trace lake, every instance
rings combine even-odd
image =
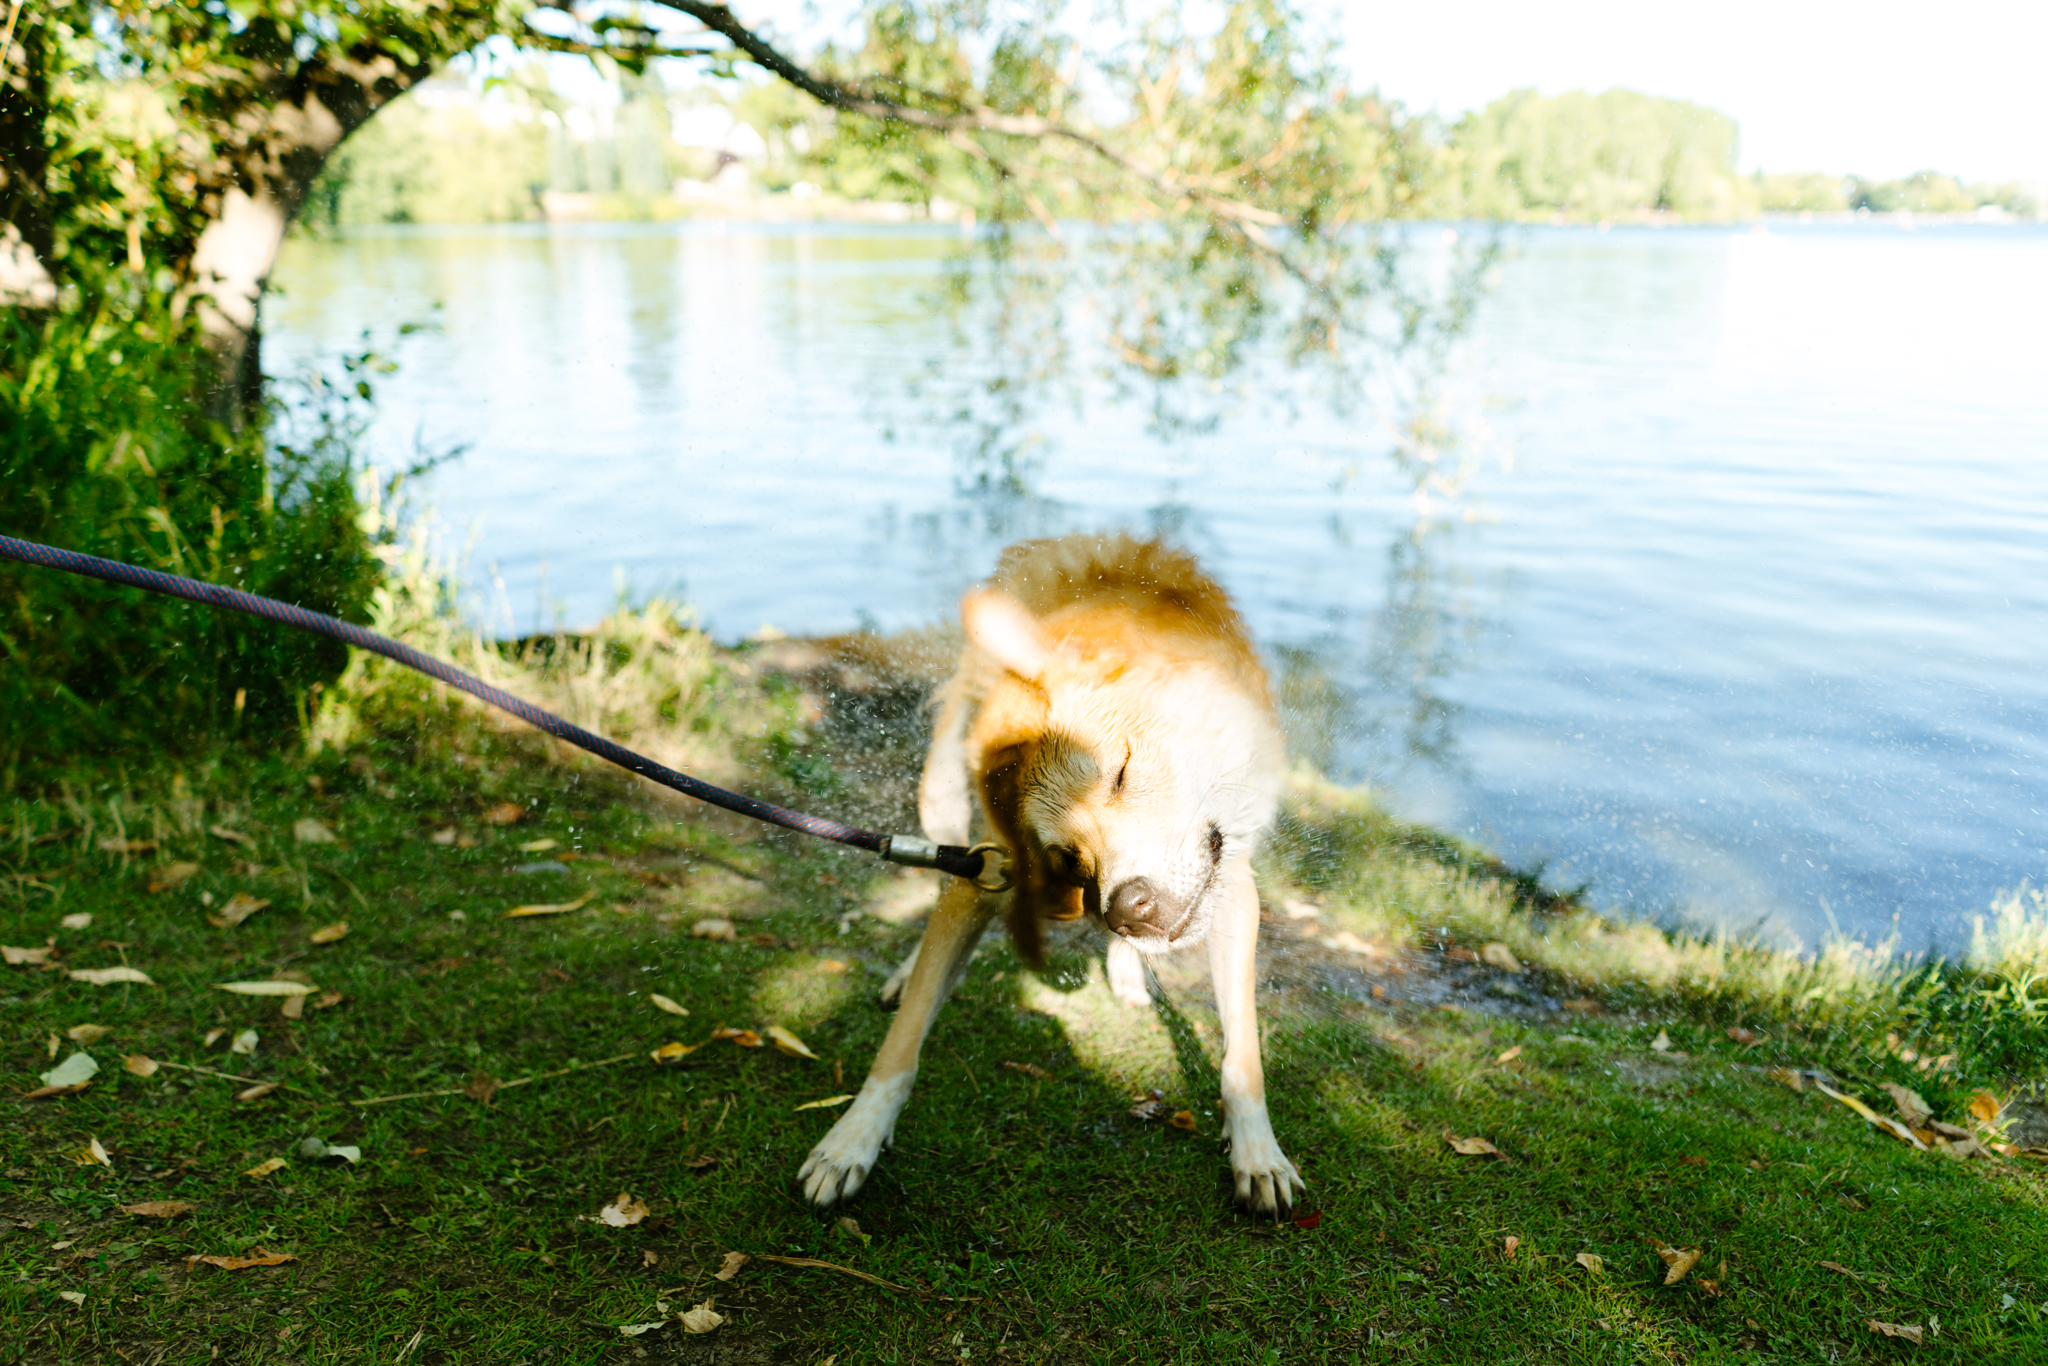
[[[1142,404],[1101,395],[1027,414],[1030,496],[978,490],[952,430],[926,419],[964,367],[933,298],[958,235],[937,229],[694,224],[388,229],[289,244],[266,313],[266,365],[287,374],[414,321],[439,321],[398,347],[402,368],[381,382],[371,450],[388,465],[424,449],[468,448],[429,476],[426,495],[468,561],[478,620],[498,635],[594,620],[624,596],[681,595],[720,638],[934,623],[1015,535],[1115,526],[1164,531],[1196,550],[1237,596],[1300,708],[1304,747],[1336,775],[1371,782],[1399,813],[1471,836],[1612,908],[1814,945],[1835,932],[1955,950],[1996,892],[2048,874],[2048,669],[2048,231],[2036,226],[1848,223],[1735,228],[1515,229],[1474,322],[1434,386],[1473,474],[1440,528],[1418,537],[1416,506],[1384,454],[1402,413],[1243,406],[1211,429],[1149,435]]]

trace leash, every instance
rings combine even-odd
[[[988,841],[970,847],[938,844],[916,836],[882,834],[785,808],[712,785],[649,759],[400,642],[339,619],[243,591],[0,535],[0,558],[51,568],[241,613],[325,637],[385,657],[471,695],[543,731],[648,780],[729,811],[826,840],[862,849],[898,864],[934,868],[968,880],[991,892],[1010,887],[1008,855],[1000,846]]]

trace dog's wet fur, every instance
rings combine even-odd
[[[890,984],[901,992],[900,1010],[859,1097],[810,1155],[799,1174],[806,1196],[822,1207],[848,1199],[865,1183],[909,1093],[924,1037],[990,919],[1000,912],[1022,958],[1040,964],[1046,924],[1091,917],[1111,934],[1107,976],[1116,995],[1135,1006],[1147,1003],[1143,957],[1206,944],[1224,1037],[1223,1122],[1239,1203],[1256,1214],[1277,1215],[1290,1208],[1303,1183],[1272,1135],[1266,1111],[1254,999],[1258,906],[1249,860],[1274,817],[1283,774],[1283,747],[1265,674],[1241,619],[1223,591],[1182,550],[1122,535],[1025,542],[1006,551],[990,581],[962,598],[962,623],[969,644],[941,692],[918,800],[925,835],[942,844],[970,844],[978,813],[990,835],[1011,850],[1013,890],[992,896],[959,879],[946,885],[917,951]]]

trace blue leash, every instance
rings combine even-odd
[[[339,619],[243,591],[0,535],[0,558],[60,570],[241,613],[326,637],[389,659],[467,693],[543,731],[648,780],[740,815],[874,853],[897,864],[936,868],[995,892],[1009,887],[1007,854],[993,842],[966,846],[942,845],[914,836],[881,834],[786,808],[712,785],[649,759],[400,642]]]

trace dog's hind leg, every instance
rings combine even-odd
[[[880,1150],[892,1140],[895,1123],[915,1080],[921,1046],[941,1006],[963,974],[974,949],[994,913],[995,903],[969,881],[950,879],[931,914],[895,1018],[858,1097],[811,1153],[797,1176],[808,1199],[822,1208],[852,1198],[872,1171]]]
[[[941,844],[969,844],[973,808],[972,779],[966,753],[966,737],[972,708],[966,681],[957,676],[941,690],[932,738],[922,772],[919,793],[919,816],[926,838]]]
[[[1238,1203],[1252,1213],[1278,1216],[1289,1208],[1305,1184],[1280,1147],[1272,1131],[1266,1106],[1256,1007],[1258,901],[1248,859],[1239,858],[1225,868],[1216,894],[1223,898],[1209,935],[1212,978],[1225,1041],[1221,1086],[1224,1115],[1223,1136],[1228,1145]]]

